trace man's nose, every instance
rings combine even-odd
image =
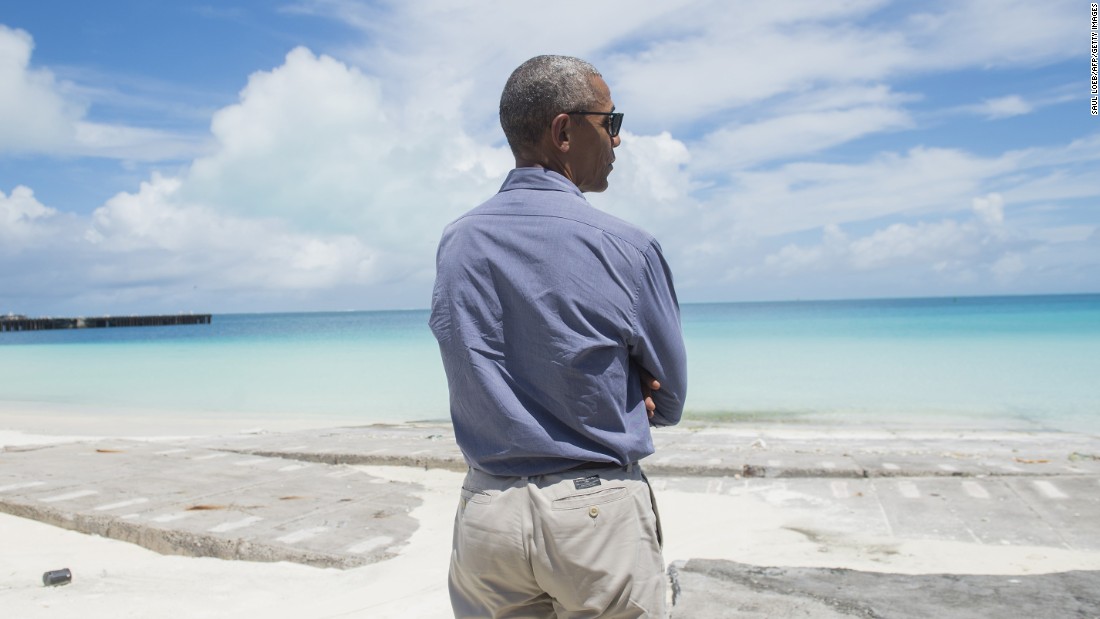
[[[618,134],[612,138],[612,142],[613,148],[617,148],[620,144],[621,142],[621,138]]]

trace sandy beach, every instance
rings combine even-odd
[[[271,563],[163,555],[131,543],[91,535],[0,513],[0,604],[6,617],[227,617],[260,616],[271,618],[400,617],[441,618],[451,616],[445,587],[451,524],[461,473],[451,470],[405,466],[354,465],[353,469],[382,479],[416,484],[419,503],[410,513],[418,527],[395,558],[352,569],[319,568],[284,561]],[[686,477],[654,474],[666,539],[665,560],[718,559],[761,566],[846,568],[876,573],[1026,575],[1100,569],[1100,542],[1029,545],[1006,539],[993,543],[977,534],[969,542],[948,531],[928,530],[915,537],[881,524],[882,516],[849,508],[845,502],[884,489],[873,480],[803,477],[796,479],[743,479],[736,475]],[[54,444],[127,438],[172,445],[186,426],[189,442],[259,432],[247,427],[250,420],[204,426],[180,422],[138,432],[124,420],[68,425],[66,436],[43,434],[42,423],[9,416],[0,443],[7,451]],[[823,428],[771,429],[763,432],[741,426],[725,432],[730,443],[761,451],[764,434],[772,444],[787,439],[801,444],[819,432],[832,443],[843,442],[845,433]],[[65,567],[72,570],[74,582],[66,587],[43,587],[42,572]],[[289,423],[264,435],[274,437],[300,429]],[[984,519],[1002,527],[994,506]],[[1015,435],[1008,438],[1026,447],[1028,437]],[[1084,504],[1096,506],[1094,497]]]

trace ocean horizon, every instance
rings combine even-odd
[[[959,427],[1100,432],[1100,294],[717,303],[683,304],[682,318],[689,361],[688,419],[730,422],[868,424],[935,429]],[[350,424],[448,419],[447,388],[436,344],[427,326],[428,309],[305,313],[215,314],[211,325],[115,328],[0,333],[0,411],[112,413],[144,417],[186,413],[345,421]]]

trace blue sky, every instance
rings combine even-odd
[[[38,1],[6,4],[0,12],[0,311],[44,315],[194,311],[224,312],[414,308],[428,306],[437,238],[446,223],[494,193],[512,164],[495,116],[499,90],[513,67],[535,54],[581,55],[601,68],[625,117],[623,141],[607,193],[588,196],[594,205],[653,231],[665,248],[683,302],[1100,292],[1100,121],[1089,113],[1089,3],[1077,1],[967,0],[916,3],[879,0],[760,2],[558,2],[552,8],[516,2],[302,0],[298,2]]]

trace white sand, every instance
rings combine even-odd
[[[5,619],[44,617],[78,617],[82,619],[247,617],[282,618],[450,618],[446,581],[452,519],[461,474],[396,467],[361,467],[374,475],[423,484],[423,504],[412,513],[421,525],[398,558],[353,570],[321,569],[286,563],[268,564],[161,555],[131,544],[77,533],[0,513],[0,615]],[[829,523],[827,508],[796,499],[746,490],[726,495],[663,490],[658,495],[666,536],[666,559],[715,558],[771,566],[830,566],[882,572],[921,573],[1029,574],[1081,569],[1100,570],[1100,552],[873,537],[861,533],[856,525],[809,537],[798,530],[822,530],[822,522]],[[41,585],[43,571],[68,567],[74,574],[72,585],[48,588]],[[0,433],[0,445],[27,444],[60,439],[10,431]]]
[[[161,555],[132,544],[77,533],[11,516],[0,514],[0,608],[5,619],[25,617],[144,618],[263,617],[267,618],[358,617],[448,617],[449,609],[445,585],[451,528],[448,513],[454,509],[454,493],[462,477],[457,473],[371,466],[370,473],[425,484],[424,503],[411,514],[422,523],[401,555],[393,560],[348,571],[315,568],[289,563],[258,563]],[[65,567],[73,571],[73,584],[61,587],[43,588],[40,578],[45,571]]]
[[[694,558],[726,559],[756,565],[797,567],[833,567],[867,571],[913,574],[951,573],[960,574],[1018,575],[1080,570],[1100,570],[1100,551],[1080,551],[1043,547],[994,545],[930,539],[913,540],[869,535],[859,532],[859,522],[842,525],[830,521],[829,507],[806,507],[806,502],[795,495],[779,501],[754,492],[731,495],[692,493],[664,490],[657,495],[666,533],[666,560]],[[800,531],[812,531],[822,533],[811,537]]]

